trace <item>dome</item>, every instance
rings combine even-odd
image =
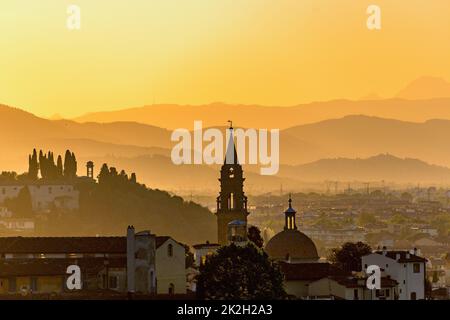
[[[318,252],[314,243],[310,238],[303,233],[295,229],[291,229],[287,230],[285,229],[270,239],[265,248],[265,250],[269,256],[271,258],[275,260],[285,260],[289,257],[292,262],[310,262],[319,260]]]

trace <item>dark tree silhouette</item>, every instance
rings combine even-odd
[[[368,244],[361,242],[354,243],[348,242],[342,245],[342,247],[332,249],[328,258],[328,260],[332,263],[337,267],[342,270],[349,273],[353,271],[361,271],[362,269],[361,260],[362,256],[372,253],[371,247]]]
[[[30,192],[28,186],[24,186],[19,192],[18,196],[15,198],[7,198],[4,203],[7,208],[12,211],[15,217],[22,218],[27,218],[31,217],[33,213],[32,206],[32,201]]]
[[[91,181],[77,181],[77,187],[80,191],[80,217],[85,220],[90,229],[99,232],[121,232],[130,223],[141,228],[153,228],[153,230],[165,230],[175,238],[188,242],[196,242],[203,237],[209,237],[208,233],[211,234],[211,226],[215,221],[213,214],[206,208],[194,203],[185,201],[180,197],[171,195],[164,191],[150,189],[143,185],[126,179],[127,173],[117,174],[116,168],[109,168],[107,164],[103,164],[98,175],[98,184]],[[186,231],[186,225],[191,227]]]
[[[29,155],[29,159],[28,176],[29,179],[34,181],[38,179],[39,167],[36,148],[35,150],[34,148],[32,155]]]
[[[284,298],[286,294],[283,287],[283,277],[277,264],[269,259],[266,253],[251,244],[241,248],[232,244],[229,246],[221,247],[216,254],[207,259],[205,264],[200,267],[200,273],[197,279],[197,294],[200,299],[221,299],[225,300],[246,299],[279,299]]]
[[[77,169],[77,163],[76,158],[74,153],[69,150],[66,150],[64,158],[64,167],[63,174],[66,179],[72,179],[76,177]]]
[[[58,178],[64,177],[63,176],[63,164],[61,155],[58,155],[57,162],[57,174]]]
[[[190,251],[190,247],[188,245],[184,245],[185,249],[185,268],[195,267],[194,266],[194,261],[195,263],[194,254]]]
[[[248,229],[248,239],[255,244],[258,248],[262,248],[264,243],[264,241],[262,237],[261,236],[261,232],[258,227],[254,226],[250,226]]]
[[[107,183],[109,179],[108,179],[110,175],[109,173],[109,169],[107,164],[106,163],[102,165],[100,172],[97,178],[98,178],[98,183],[101,184],[105,184]]]

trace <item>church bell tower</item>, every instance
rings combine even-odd
[[[228,240],[227,236],[228,230],[228,223],[235,221],[241,221],[247,223],[247,217],[249,213],[247,210],[247,198],[244,193],[243,188],[244,182],[242,166],[238,162],[237,154],[234,142],[233,128],[230,124],[229,133],[229,139],[226,152],[227,155],[220,172],[220,193],[217,199],[217,212],[216,210],[218,233],[218,243],[221,245],[228,245]]]

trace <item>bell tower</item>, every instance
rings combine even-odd
[[[220,192],[217,198],[217,209],[216,214],[217,218],[218,242],[221,245],[227,245],[228,241],[227,239],[228,225],[230,222],[238,220],[247,223],[247,217],[249,213],[247,210],[247,198],[243,190],[244,180],[242,167],[238,161],[237,154],[233,138],[233,128],[230,121],[229,135],[229,139],[226,152],[227,155],[220,172]]]

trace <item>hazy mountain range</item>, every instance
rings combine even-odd
[[[413,100],[423,100],[433,98],[437,98],[450,97],[450,83],[444,79],[437,77],[424,76],[417,79],[410,83],[397,94],[398,98]]]
[[[323,102],[316,102],[289,107],[227,104],[218,102],[206,105],[185,105],[159,104],[113,111],[89,113],[73,120],[81,122],[97,122],[104,123],[120,121],[127,121],[144,123],[164,128],[191,128],[195,120],[202,120],[205,126],[223,126],[230,118],[238,126],[252,128],[274,128],[285,129],[294,126],[357,114],[417,122],[421,122],[431,119],[450,119],[450,83],[441,78],[425,76],[417,79],[408,84],[391,99],[381,99],[377,93],[372,93],[358,101],[338,100]]]
[[[450,135],[450,120],[431,120],[419,123],[359,115],[350,115],[342,118],[321,121],[316,123],[295,126],[281,130],[281,151],[280,160],[282,164],[278,177],[259,176],[256,166],[246,166],[247,188],[255,190],[279,188],[280,184],[290,188],[296,188],[304,181],[321,181],[329,179],[342,180],[380,180],[404,182],[430,181],[443,183],[450,181],[446,166],[450,166],[450,150],[447,146],[447,139]],[[27,156],[34,147],[52,150],[61,154],[68,148],[72,150],[79,156],[79,175],[84,173],[83,163],[88,160],[95,160],[97,171],[102,163],[106,162],[128,172],[135,171],[142,181],[153,187],[168,189],[187,189],[199,188],[218,189],[218,167],[198,166],[174,166],[170,160],[170,151],[172,144],[170,140],[171,130],[134,122],[94,123],[80,123],[69,120],[51,120],[40,118],[19,109],[0,105],[0,147],[4,150],[0,154],[0,162],[1,170],[15,170],[20,172],[27,169]],[[394,156],[373,157],[387,153]]]

